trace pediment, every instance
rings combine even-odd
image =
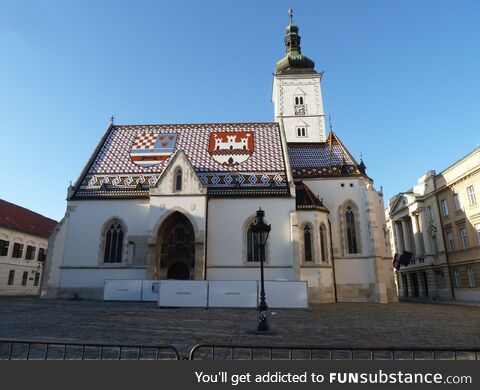
[[[303,95],[303,96],[307,94],[300,88],[298,88],[294,91],[294,95]]]
[[[206,189],[199,180],[194,168],[183,150],[179,148],[162,173],[155,187],[150,190],[150,195],[193,195],[206,194]],[[182,182],[182,186],[181,190],[176,190],[175,185],[176,174],[181,171]]]
[[[308,127],[308,124],[302,120],[300,120],[296,123],[296,127]]]
[[[408,204],[408,200],[406,196],[404,195],[397,195],[390,209],[390,213],[391,215],[394,214],[402,209]]]

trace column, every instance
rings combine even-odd
[[[421,227],[423,238],[424,246],[425,250],[425,254],[433,254],[430,236],[428,230],[428,224],[425,209],[421,209],[420,212],[420,219]]]
[[[416,257],[420,257],[424,254],[422,250],[422,241],[420,235],[420,231],[419,227],[418,218],[416,214],[413,214],[411,218],[413,234],[414,238],[415,246],[415,255]]]
[[[402,233],[400,225],[398,221],[393,221],[394,231],[396,247],[396,250],[398,254],[402,254],[404,250],[403,240],[402,235]]]
[[[408,217],[405,218],[401,220],[402,228],[404,243],[404,249],[409,252],[414,252],[413,250],[412,243],[411,243],[409,231],[407,218],[410,218]]]

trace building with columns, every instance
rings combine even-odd
[[[266,222],[272,226],[266,250],[265,276],[267,280],[307,281],[310,303],[342,301],[389,302],[397,300],[394,282],[389,241],[386,231],[382,193],[376,190],[363,162],[357,162],[335,133],[326,131],[321,88],[322,73],[316,72],[314,62],[301,52],[299,30],[291,15],[285,34],[285,56],[276,64],[273,79],[274,122],[264,123],[237,123],[130,125],[110,123],[74,185],[69,188],[67,211],[51,239],[51,249],[43,297],[60,297],[101,298],[105,279],[259,280],[259,252],[253,241],[251,227],[260,206],[266,213]]]
[[[413,253],[410,263],[397,266],[396,272],[398,292],[400,297],[418,298],[436,300],[480,300],[479,278],[480,268],[480,206],[476,196],[480,188],[480,148],[478,148],[437,175],[433,170],[428,172],[418,180],[417,184],[410,190],[396,195],[390,199],[386,212],[386,220],[390,235],[393,254],[401,254],[405,251]]]

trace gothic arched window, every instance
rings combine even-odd
[[[182,175],[182,171],[180,168],[176,171],[175,176],[175,191],[178,192],[182,191]]]
[[[355,223],[355,217],[354,212],[351,206],[347,206],[345,214],[346,230],[348,247],[348,251],[351,255],[357,253],[357,243]]]
[[[255,245],[252,228],[253,222],[249,227],[247,233],[247,262],[259,262],[260,260],[260,250],[259,246]]]
[[[307,262],[311,262],[313,261],[312,250],[312,243],[311,230],[309,226],[308,225],[304,227],[304,233],[303,231],[304,237],[304,261]]]
[[[115,219],[107,225],[106,235],[105,236],[104,259],[104,263],[121,263],[122,261],[123,246],[124,236],[124,228],[121,223],[121,222]]]
[[[328,260],[328,251],[327,244],[326,229],[324,225],[322,224],[320,227],[320,239],[322,262],[327,262]]]

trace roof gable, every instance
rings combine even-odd
[[[203,194],[207,192],[198,178],[193,167],[182,149],[178,149],[173,156],[170,161],[161,174],[156,186],[150,190],[150,194],[169,195],[176,193],[174,189],[175,175],[178,169],[181,169],[182,173],[182,182],[183,180],[181,195],[190,194]]]

